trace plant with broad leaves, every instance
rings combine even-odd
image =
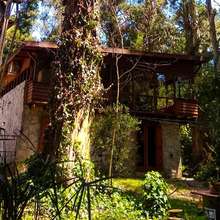
[[[163,178],[159,172],[154,171],[153,171],[146,173],[143,185],[143,191],[144,189],[143,198],[143,206],[144,206],[148,216],[152,217],[154,216],[160,218],[166,215],[169,207],[168,194],[168,185]]]

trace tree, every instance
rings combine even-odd
[[[98,5],[98,1],[74,0],[67,0],[62,2],[62,5],[64,9],[62,28],[57,59],[57,66],[56,73],[54,77],[54,82],[52,95],[50,105],[50,118],[51,126],[49,136],[49,144],[45,146],[45,153],[52,155],[55,157],[61,157],[63,156],[72,159],[77,150],[77,136],[83,121],[92,114],[93,109],[101,95],[102,89],[99,74],[99,70],[101,59],[101,55],[98,49],[98,44],[96,32],[96,28],[99,21]]]
[[[218,50],[219,46],[219,40],[217,38],[216,27],[215,20],[216,12],[212,7],[212,5],[211,0],[206,0],[207,13],[209,22],[209,28],[211,43],[213,51],[214,67],[214,71],[217,73],[219,70],[220,65],[219,62],[219,54]]]
[[[0,66],[1,64],[0,85],[6,67],[5,65],[7,62],[8,57],[13,53],[19,41],[23,41],[31,38],[31,29],[34,21],[36,17],[36,13],[38,5],[38,0],[19,2],[20,1],[7,0],[5,4],[4,1],[1,1],[1,8],[4,8],[5,10],[0,10],[2,14],[1,21],[1,26],[0,49]],[[13,6],[16,6],[15,14],[12,14],[12,10]],[[3,11],[4,11],[4,15],[3,16]]]

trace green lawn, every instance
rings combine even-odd
[[[186,220],[204,220],[208,219],[204,216],[204,213],[202,209],[202,205],[201,200],[199,197],[192,196],[191,193],[192,190],[200,189],[201,188],[206,187],[206,185],[200,183],[196,183],[184,181],[176,180],[167,180],[168,183],[170,187],[169,193],[169,197],[171,206],[171,208],[175,208],[182,209],[184,214],[180,217],[182,217]],[[121,189],[130,193],[134,193],[136,196],[140,196],[142,191],[142,188],[141,188],[143,181],[142,179],[132,178],[121,178],[119,179],[114,179],[113,182],[113,186]],[[200,208],[197,207],[199,206]]]

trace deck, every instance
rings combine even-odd
[[[135,103],[128,105],[131,113],[139,117],[144,117],[173,118],[186,119],[190,119],[197,120],[199,113],[199,106],[197,101],[192,99],[175,98],[169,97],[163,97],[143,96],[139,96]],[[42,104],[44,105],[48,103],[50,89],[47,84],[32,81],[31,79],[26,82],[25,93],[25,103],[30,104]]]
[[[199,114],[199,106],[197,101],[193,99],[176,98],[172,97],[159,97],[147,96],[143,97],[139,97],[139,100],[142,100],[142,102],[135,102],[134,105],[130,105],[130,107],[131,113],[137,116],[142,118],[146,117],[167,118],[189,119],[195,120],[198,118]]]

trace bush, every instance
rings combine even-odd
[[[195,179],[202,181],[213,180],[211,179],[217,178],[217,172],[216,167],[217,167],[215,162],[211,161],[201,166],[200,167],[198,171],[194,176]]]
[[[192,134],[191,127],[187,124],[188,125],[184,125],[180,126],[180,134],[181,152],[183,165],[185,168],[185,173],[183,174],[187,174],[190,175],[191,173],[192,168],[195,166],[195,162],[192,159]]]
[[[143,210],[142,212],[141,207],[138,207],[138,203],[134,197],[132,196],[122,194],[124,193],[118,192],[114,192],[110,195],[104,194],[100,194],[98,200],[96,200],[93,213],[93,218],[91,219],[98,220],[142,220],[146,219],[143,215]]]
[[[104,174],[108,174],[109,165],[110,159],[110,152],[112,148],[112,144],[113,130],[115,129],[116,133],[115,144],[113,147],[113,175],[119,175],[128,176],[133,173],[133,169],[135,168],[137,147],[136,146],[135,132],[139,129],[138,127],[139,123],[137,119],[129,114],[128,110],[125,106],[121,105],[119,107],[118,117],[116,117],[115,107],[110,106],[105,109],[101,115],[97,116],[92,125],[91,133],[92,151],[92,159],[95,163],[97,170]]]
[[[168,194],[167,196],[168,190],[168,185],[163,178],[158,172],[153,171],[149,172],[145,175],[145,177],[143,187],[143,192],[144,190],[143,197],[143,203],[144,207],[147,211],[146,210],[148,216],[152,217],[156,217],[160,218],[166,215],[169,207]]]

